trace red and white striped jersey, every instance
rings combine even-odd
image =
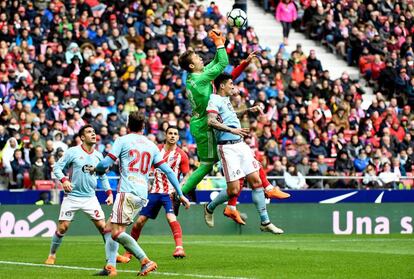
[[[161,145],[160,151],[164,161],[169,165],[177,176],[178,179],[181,174],[186,175],[189,171],[189,160],[187,154],[181,149],[177,146],[174,150],[166,151]],[[155,169],[154,174],[154,181],[149,190],[149,193],[154,193],[169,194],[175,191],[173,187],[169,181],[166,175],[159,169]]]

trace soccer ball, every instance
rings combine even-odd
[[[227,15],[227,22],[230,27],[236,27],[240,28],[244,26],[247,22],[247,14],[242,10],[238,8],[234,9]]]

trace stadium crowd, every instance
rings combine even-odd
[[[277,54],[261,45],[253,27],[229,30],[225,19],[213,1],[207,6],[190,1],[148,0],[125,1],[73,0],[12,1],[4,0],[0,2],[0,148],[1,152],[0,189],[30,187],[38,180],[53,180],[52,168],[68,147],[80,143],[77,133],[86,122],[92,124],[99,135],[97,149],[106,154],[116,138],[127,133],[125,116],[132,111],[142,110],[148,115],[147,136],[156,143],[162,143],[165,136],[163,132],[170,124],[179,128],[182,148],[189,154],[191,169],[197,168],[196,146],[189,130],[191,110],[185,87],[186,73],[179,67],[178,56],[190,47],[198,52],[204,61],[211,61],[215,52],[214,45],[206,34],[213,28],[218,28],[227,34],[226,49],[231,63],[225,71],[230,71],[253,51],[259,51],[258,57],[235,82],[242,93],[231,101],[237,110],[260,103],[263,107],[264,115],[245,114],[241,124],[252,131],[246,140],[270,175],[285,175],[285,179],[276,181],[279,186],[296,188],[359,187],[356,182],[340,180],[327,180],[325,184],[319,179],[302,180],[300,176],[329,175],[365,175],[361,185],[368,187],[395,187],[399,177],[411,173],[414,160],[414,79],[411,75],[414,55],[411,33],[413,6],[405,0],[402,5],[391,1],[342,1],[332,2],[302,1],[304,13],[300,19],[302,28],[312,37],[332,45],[352,63],[359,63],[362,72],[376,89],[376,97],[367,111],[361,108],[363,89],[344,72],[340,79],[332,80],[314,52],[303,53],[300,45],[290,54],[282,43]],[[219,167],[211,175],[220,175]],[[117,169],[113,168],[111,174],[117,176]]]

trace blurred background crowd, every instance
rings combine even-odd
[[[414,139],[414,54],[412,41],[414,6],[411,0],[335,1],[298,1],[294,3],[298,15],[292,26],[324,44],[353,65],[360,67],[361,74],[374,89],[375,97],[367,109],[362,107],[363,90],[358,80],[352,80],[346,72],[339,79],[331,80],[329,71],[324,70],[316,52],[304,53],[300,44],[290,54],[282,43],[277,53],[262,45],[253,27],[229,29],[216,3],[204,1],[134,0],[37,0],[0,0],[0,158],[0,189],[32,187],[37,180],[53,180],[52,169],[54,164],[69,147],[81,143],[77,132],[86,123],[92,124],[98,135],[97,149],[106,154],[116,138],[126,134],[126,116],[132,111],[142,110],[149,116],[145,134],[157,144],[163,143],[166,126],[177,125],[180,135],[180,146],[189,154],[191,169],[197,168],[196,146],[189,130],[191,109],[185,88],[186,73],[178,65],[178,56],[186,50],[193,49],[207,62],[215,55],[215,45],[207,36],[209,30],[216,27],[227,34],[226,49],[231,63],[225,71],[230,71],[253,51],[259,51],[259,55],[236,81],[241,93],[232,99],[235,109],[242,109],[257,104],[264,107],[264,115],[245,114],[240,122],[252,132],[246,139],[269,174],[284,177],[275,181],[279,186],[293,188],[400,187],[399,177],[412,174]],[[306,179],[302,176],[361,176],[361,181]],[[291,1],[270,1],[269,10],[276,11],[279,4],[287,5]],[[204,187],[217,186],[214,181],[204,182]],[[211,176],[221,176],[218,165]],[[116,166],[109,175],[117,176]]]

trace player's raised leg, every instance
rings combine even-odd
[[[278,186],[273,186],[268,180],[265,172],[262,166],[260,166],[259,173],[260,178],[262,183],[262,187],[264,190],[265,196],[268,198],[281,199],[285,199],[290,197],[290,194],[282,191],[280,189]]]
[[[239,212],[236,207],[238,198],[239,198],[241,192],[244,184],[244,178],[239,179],[239,190],[238,194],[234,196],[229,199],[227,205],[224,210],[223,213],[226,217],[233,219],[236,223],[244,225],[245,223]]]
[[[204,215],[205,220],[206,224],[210,227],[214,227],[214,218],[213,213],[216,207],[221,204],[229,200],[229,198],[236,196],[239,192],[240,186],[239,182],[239,178],[235,179],[235,180],[227,182],[227,189],[223,189],[219,194],[218,196],[205,206]],[[245,223],[241,218],[237,210],[236,211],[238,215],[235,217],[237,220],[236,222],[244,225]]]
[[[260,228],[262,231],[269,232],[276,234],[280,234],[284,232],[271,223],[268,215],[264,193],[263,187],[261,187],[262,183],[260,179],[259,172],[257,171],[247,175],[247,179],[252,188],[252,199],[259,214],[261,222]]]

